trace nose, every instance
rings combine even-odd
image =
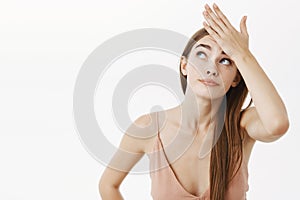
[[[207,68],[206,67],[205,72],[209,77],[212,73],[213,76],[217,76],[218,75],[218,71],[214,68],[213,68],[209,67],[211,68]]]

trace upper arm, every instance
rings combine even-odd
[[[248,139],[253,141],[257,140],[263,142],[271,142],[275,141],[280,138],[283,134],[273,134],[268,132],[263,125],[263,124],[259,116],[255,107],[248,107],[244,112],[241,119],[241,126],[244,127],[248,135]],[[276,124],[273,125],[276,126]]]
[[[137,162],[141,159],[145,152],[146,147],[150,144],[151,139],[151,135],[153,135],[153,130],[155,120],[153,120],[153,115],[143,115],[138,118],[128,127],[121,140],[119,147],[113,156],[108,165],[105,169],[103,173],[99,183],[100,187],[104,187],[111,186],[118,188],[124,179]]]

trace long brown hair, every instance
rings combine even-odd
[[[229,89],[226,94],[226,109],[224,119],[224,125],[220,129],[221,133],[218,138],[214,137],[213,147],[211,151],[210,166],[210,200],[223,200],[229,183],[233,178],[239,169],[243,158],[243,142],[245,131],[240,125],[240,120],[244,110],[250,106],[252,102],[252,97],[247,107],[241,110],[248,93],[248,90],[243,78],[238,69],[237,72],[240,76],[240,80],[237,86]],[[197,41],[209,34],[203,27],[195,33],[189,40],[182,54],[182,56],[188,57],[192,48]],[[179,65],[180,76],[183,93],[185,94],[187,83],[187,76],[182,74],[180,66]]]

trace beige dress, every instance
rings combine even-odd
[[[175,175],[174,171],[171,167],[164,150],[162,142],[160,138],[160,134],[158,131],[155,144],[152,152],[157,152],[148,155],[150,160],[150,166],[151,188],[151,195],[154,200],[209,200],[210,194],[209,188],[200,196],[196,196],[188,192],[181,184]],[[246,193],[249,189],[248,182],[248,170],[247,165],[243,159],[240,169],[230,183],[228,189],[225,194],[225,200],[246,200]],[[160,167],[165,166],[167,167]]]

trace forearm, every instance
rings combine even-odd
[[[99,191],[100,191],[100,193],[102,200],[124,200],[124,199],[121,194],[118,188],[112,187],[106,186],[108,187],[101,187]]]
[[[249,91],[250,95],[257,110],[259,116],[265,128],[272,133],[272,131],[282,124],[288,123],[288,120],[286,108],[282,100],[274,86],[257,61],[250,51],[233,58],[242,76]]]

